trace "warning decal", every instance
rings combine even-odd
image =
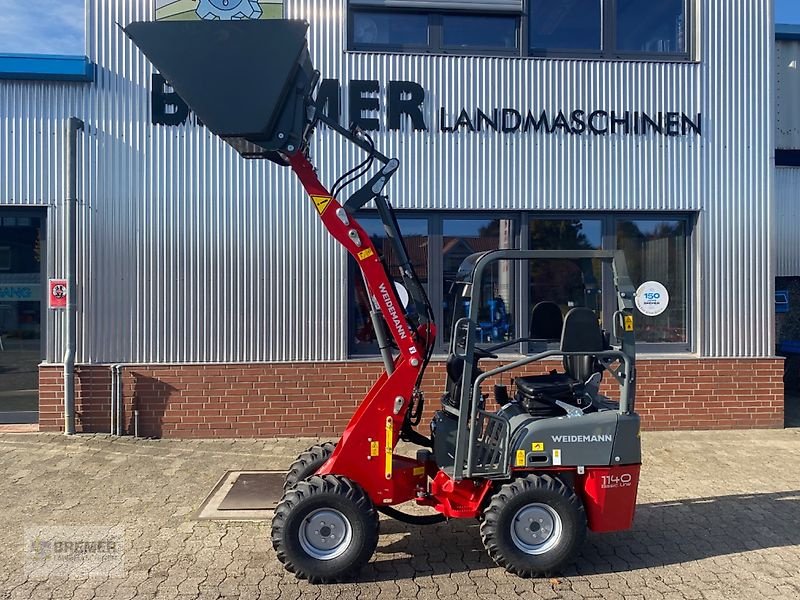
[[[365,259],[370,257],[374,254],[371,248],[367,248],[357,253],[359,254],[358,255],[359,260],[365,260]]]
[[[516,466],[525,466],[526,462],[526,456],[525,451],[520,449],[516,451]]]
[[[379,452],[379,442],[377,441],[372,441],[370,445],[370,454],[373,458],[374,457],[378,456]]]
[[[625,315],[624,318],[624,329],[626,332],[630,332],[634,331],[634,323],[633,316],[631,315]]]
[[[553,458],[552,463],[555,467],[562,464],[561,457],[561,453],[560,449],[553,449],[552,454]]]
[[[532,442],[532,451],[537,452],[543,452],[544,450],[544,443],[542,442]]]
[[[316,209],[321,216],[330,204],[332,197],[328,196],[310,196],[315,205]]]
[[[66,279],[49,279],[49,299],[48,303],[50,309],[62,309],[67,307],[67,283]]]

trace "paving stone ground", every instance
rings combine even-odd
[[[484,554],[475,521],[458,521],[422,528],[382,519],[378,551],[356,582],[319,587],[298,581],[282,569],[269,545],[269,522],[195,521],[194,513],[225,470],[283,468],[313,440],[140,440],[42,434],[0,434],[0,599],[63,599],[370,598],[468,599],[483,598],[650,600],[753,600],[763,598],[800,599],[800,430],[644,433],[645,458],[635,527],[627,533],[591,535],[576,564],[557,579],[521,580],[496,567]],[[29,575],[24,550],[24,531],[27,526],[123,525],[125,533],[125,570],[122,577],[52,576],[40,579]]]

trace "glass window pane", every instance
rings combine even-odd
[[[538,302],[554,302],[559,305],[564,316],[572,307],[589,307],[597,313],[598,318],[602,318],[602,263],[598,260],[589,259],[583,260],[547,259],[530,261],[529,299],[531,312]],[[602,245],[602,222],[598,220],[560,219],[532,219],[529,224],[529,249],[534,250],[599,250]],[[538,343],[533,343],[528,350],[533,352],[545,349]],[[532,331],[528,333],[533,337],[537,337],[533,328],[536,324],[531,321]]]
[[[41,359],[40,353],[42,280],[42,220],[35,217],[5,217],[0,220],[0,310],[0,332],[4,350],[0,349],[0,412],[13,411],[37,411],[37,395],[28,391],[37,389],[36,365]]]
[[[598,51],[602,49],[602,19],[601,0],[565,0],[561,1],[545,0],[530,0],[530,29],[529,38],[531,51],[554,50],[593,50]]]
[[[462,261],[471,254],[496,249],[514,248],[513,220],[503,219],[483,220],[479,219],[443,219],[443,318],[442,339],[446,342],[450,340],[454,318],[467,315],[468,304],[451,291]],[[514,284],[513,262],[509,261],[498,261],[484,274],[481,291],[481,304],[478,317],[479,341],[484,343],[505,341],[514,338]]]
[[[631,281],[637,287],[646,281],[658,281],[666,287],[670,297],[668,309],[657,317],[644,316],[637,311],[636,341],[668,343],[685,343],[687,339],[686,288],[686,222],[681,220],[619,220],[616,228],[617,248],[624,251]]]
[[[650,0],[617,0],[616,25],[617,33],[616,46],[618,51],[640,53],[682,53],[686,51],[686,33],[685,0],[661,0],[657,3]]]
[[[494,48],[513,49],[517,48],[517,18],[509,16],[471,15],[442,15],[443,41],[444,46],[452,48]]]
[[[409,45],[414,46],[424,46],[428,44],[428,16],[419,14],[388,12],[366,12],[358,11],[353,13],[353,23],[352,40],[357,45],[380,45],[396,47]]]
[[[354,260],[350,259],[350,291],[351,295],[349,324],[350,332],[350,354],[373,355],[379,352],[370,316],[370,301],[360,272]],[[398,222],[404,237],[411,262],[426,291],[428,287],[428,237],[427,220],[399,218]],[[388,241],[381,221],[376,218],[359,218],[359,222],[371,237],[389,270],[391,277],[398,274],[399,262],[392,246]],[[396,280],[401,281],[399,275]]]

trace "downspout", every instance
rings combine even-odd
[[[117,364],[117,377],[116,379],[117,383],[116,406],[116,424],[117,430],[116,435],[121,436],[124,434],[124,411],[123,390],[122,371],[124,364]]]
[[[78,174],[77,155],[78,133],[84,129],[84,122],[74,116],[67,120],[66,132],[67,136],[66,169],[66,196],[64,202],[64,219],[63,223],[66,254],[67,305],[66,310],[66,343],[64,357],[64,401],[65,435],[73,435],[75,431],[75,364],[77,339],[77,315],[76,280],[77,260],[76,256],[77,238],[76,234],[77,214],[77,182]]]
[[[111,435],[116,435],[116,419],[117,413],[116,409],[117,401],[117,364],[112,364],[110,367],[111,384],[110,403],[110,427],[109,431]]]
[[[123,391],[122,370],[125,365],[122,363],[118,363],[110,365],[111,383],[110,412],[110,435],[123,436],[124,428],[124,412]]]

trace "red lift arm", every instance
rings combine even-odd
[[[319,472],[340,474],[360,482],[376,505],[396,504],[412,499],[418,491],[426,490],[426,466],[412,459],[395,455],[394,450],[427,355],[434,342],[435,328],[412,331],[391,280],[369,235],[320,182],[313,167],[306,156],[299,152],[289,157],[291,167],[302,183],[328,231],[345,248],[358,264],[369,292],[374,299],[399,351],[392,373],[384,372],[374,384],[352,417],[332,456]]]

